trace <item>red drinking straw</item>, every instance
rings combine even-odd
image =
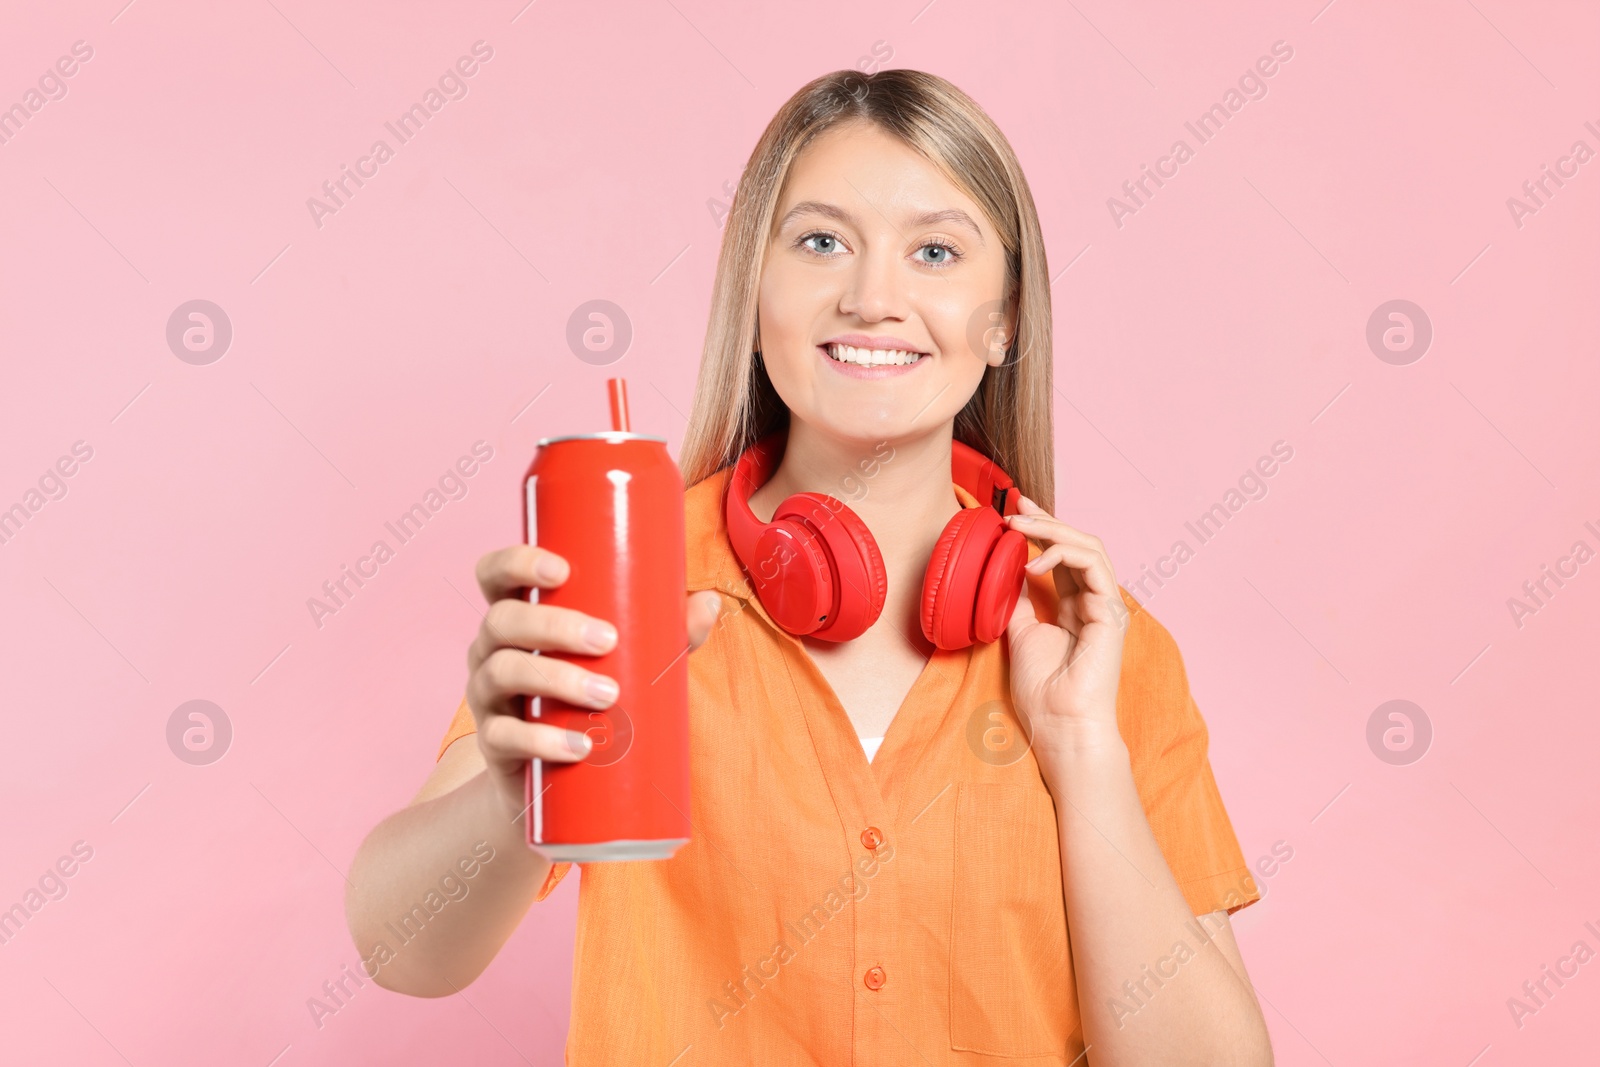
[[[611,378],[607,380],[612,430],[619,432],[629,432],[630,426],[625,378]]]

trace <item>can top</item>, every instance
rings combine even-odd
[[[549,444],[573,440],[601,440],[618,443],[629,440],[645,440],[665,444],[667,439],[658,436],[618,431],[604,431],[595,433],[570,435],[542,438],[536,442],[536,447],[543,447]]]

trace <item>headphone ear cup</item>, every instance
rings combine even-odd
[[[878,545],[862,521],[844,502],[820,493],[802,492],[793,495],[780,504],[772,516],[803,524],[825,548],[831,568],[833,587],[828,617],[809,634],[818,639],[841,642],[854,639],[871,626],[881,615],[886,599],[886,574]]]
[[[747,564],[762,605],[776,624],[789,633],[803,635],[813,632],[833,613],[835,580],[832,566],[825,547],[816,534],[798,520],[781,518],[775,513],[773,522],[765,527],[757,541],[754,562]]]
[[[999,515],[989,508],[964,508],[948,522],[931,554],[923,585],[921,619],[924,636],[938,648],[947,650],[965,647],[973,642],[972,621],[983,561],[987,558],[989,544],[998,537]]]
[[[1022,590],[1025,565],[1028,559],[1027,539],[1017,530],[1005,529],[994,545],[984,568],[974,607],[973,623],[975,640],[981,643],[996,641],[1005,632]]]

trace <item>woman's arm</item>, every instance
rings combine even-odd
[[[1006,522],[1046,547],[1025,566],[1030,575],[1052,575],[1058,598],[1055,623],[1038,620],[1029,596],[1020,598],[1008,628],[1013,699],[1029,725],[1032,752],[1055,802],[1070,946],[1088,1060],[1095,1067],[1153,1064],[1270,1066],[1274,1061],[1266,1025],[1230,933],[1195,918],[1152,830],[1136,785],[1129,748],[1117,720],[1125,638],[1133,620],[1101,541],[1054,518],[1025,497]],[[1174,664],[1160,669],[1182,671],[1173,646]]]
[[[469,984],[486,968],[528,910],[552,864],[526,843],[525,773],[529,759],[574,762],[590,751],[586,734],[522,719],[522,707],[527,696],[551,697],[574,707],[605,708],[617,698],[616,683],[548,652],[594,653],[608,651],[617,638],[614,626],[572,609],[527,601],[527,590],[557,588],[571,573],[565,559],[534,545],[514,545],[484,555],[477,565],[477,580],[489,606],[468,655],[467,705],[473,713],[476,733],[456,739],[440,759],[409,806],[383,820],[364,840],[352,864],[346,892],[346,918],[367,974],[385,988],[418,996],[446,996]],[[705,641],[720,612],[720,595],[706,590],[688,598],[685,607],[690,653]],[[587,686],[598,679],[611,682],[606,692]]]
[[[426,997],[448,996],[471,983],[488,966],[528,910],[552,863],[526,844],[524,821],[507,819],[491,785],[475,735],[458,738],[443,755],[411,804],[385,819],[366,837],[352,864],[346,896],[347,920],[367,975],[379,985],[397,992]],[[429,892],[435,893],[435,913],[427,908]],[[477,868],[469,879],[464,871]]]
[[[1089,1063],[1096,1067],[1151,1064],[1269,1066],[1274,1062],[1269,1035],[1224,911],[1197,918],[1193,916],[1151,830],[1136,789],[1127,748],[1113,728],[1109,736],[1088,733],[1049,751],[1050,766],[1040,765],[1055,798],[1072,957]]]

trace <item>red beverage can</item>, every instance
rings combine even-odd
[[[568,660],[617,680],[620,696],[610,708],[598,711],[547,697],[526,697],[525,718],[589,734],[591,754],[576,763],[531,760],[526,774],[527,842],[554,861],[658,860],[671,857],[690,838],[690,810],[684,482],[661,437],[614,431],[541,439],[524,483],[524,539],[563,557],[571,565],[568,579],[556,589],[529,589],[528,601],[578,610],[616,625],[619,639],[610,653],[595,656],[564,652],[533,653]],[[618,424],[613,392],[613,425]]]

